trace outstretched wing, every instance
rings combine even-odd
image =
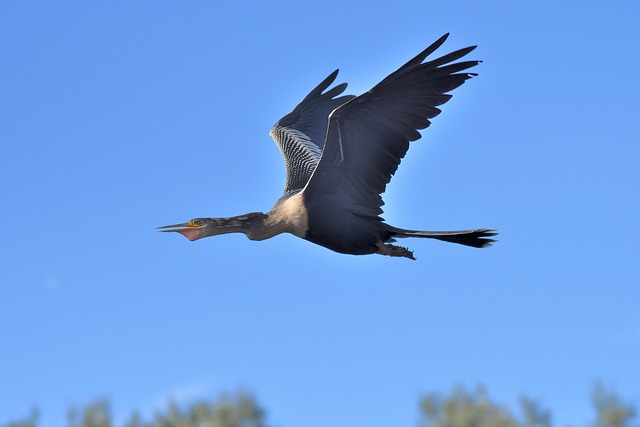
[[[336,198],[354,214],[370,217],[381,215],[383,202],[381,196],[409,147],[409,142],[421,138],[418,130],[428,127],[431,119],[442,111],[436,107],[447,102],[452,97],[448,93],[476,74],[461,72],[476,65],[481,61],[468,61],[453,63],[473,50],[475,46],[464,48],[427,62],[422,62],[444,43],[449,34],[445,34],[437,41],[364,94],[339,107],[330,115],[327,137],[321,159],[304,192],[310,196]]]
[[[327,131],[329,114],[337,107],[354,98],[351,94],[338,97],[347,87],[347,83],[343,83],[323,93],[334,81],[338,74],[338,70],[335,70],[300,102],[293,111],[285,116],[271,129],[270,134],[282,153],[286,167],[286,173],[285,194],[299,192],[307,183],[320,159]]]

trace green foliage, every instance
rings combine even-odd
[[[245,393],[237,393],[233,395],[225,395],[214,401],[201,400],[181,407],[175,402],[168,402],[166,408],[156,413],[152,420],[145,420],[137,413],[133,413],[125,423],[124,427],[266,427],[264,420],[265,414],[252,397]],[[109,401],[105,399],[99,399],[83,407],[75,407],[69,410],[67,427],[122,427],[114,425],[113,415]],[[35,410],[32,415],[23,420],[6,424],[2,427],[37,427],[38,414]]]
[[[523,397],[519,399],[521,417],[516,416],[505,407],[491,400],[483,387],[478,387],[472,392],[468,392],[461,388],[455,388],[449,396],[444,396],[435,393],[429,394],[422,398],[420,405],[422,416],[420,423],[421,427],[552,427],[550,411],[541,407],[536,401]],[[597,383],[592,393],[592,404],[596,413],[595,421],[589,427],[633,427],[632,422],[637,412],[634,405],[624,401],[615,393],[604,389],[601,385]]]
[[[145,420],[139,413],[133,413],[124,424],[115,426],[110,405],[107,399],[99,399],[86,406],[72,408],[68,413],[68,423],[66,427],[266,427],[264,412],[252,396],[244,393],[238,393],[231,395],[225,395],[214,401],[203,400],[184,405],[169,401],[164,409],[156,413],[150,420]],[[508,408],[493,401],[483,387],[478,387],[471,392],[456,387],[449,396],[431,392],[420,400],[421,419],[419,427],[551,427],[551,413],[537,402],[525,397],[520,397],[518,415],[514,415]],[[631,403],[625,401],[614,392],[606,390],[601,384],[596,384],[591,395],[591,400],[595,413],[595,420],[586,427],[640,427],[638,424],[632,424],[637,414],[637,408]],[[38,427],[39,413],[35,410],[25,419],[5,424],[1,427]]]
[[[551,411],[541,408],[539,403],[526,397],[521,396],[519,400],[521,410],[523,414],[522,424],[520,425],[527,427],[551,427]]]
[[[548,412],[540,409],[534,401],[524,398],[520,399],[521,408],[524,415],[522,419],[518,419],[506,408],[497,404],[491,400],[483,387],[478,387],[472,392],[468,392],[461,388],[455,388],[451,396],[443,397],[437,394],[429,394],[423,398],[420,405],[424,418],[421,424],[425,427],[550,427],[550,416]]]
[[[593,407],[596,411],[596,419],[594,423],[594,427],[631,427],[631,424],[637,413],[635,406],[631,403],[623,402],[621,398],[613,392],[605,390],[601,383],[597,383],[592,392],[591,398]]]
[[[10,427],[36,427],[38,422],[39,416],[39,411],[36,409],[32,409],[31,414],[22,420],[17,421],[13,421],[6,424],[3,426]]]
[[[192,404],[182,409],[174,402],[170,402],[165,413],[158,413],[153,421],[144,423],[136,413],[126,425],[130,427],[265,427],[264,412],[256,403],[253,398],[245,394],[240,394],[233,396],[224,396],[217,402],[213,404],[207,401],[200,401]]]
[[[105,399],[100,399],[92,403],[81,409],[75,408],[70,409],[68,413],[68,427],[113,427],[111,412],[109,402]]]

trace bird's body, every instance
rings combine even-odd
[[[282,153],[287,170],[284,194],[267,214],[258,212],[229,218],[197,218],[182,224],[161,227],[162,231],[177,231],[191,240],[224,233],[243,232],[252,240],[263,240],[282,233],[289,233],[337,252],[358,255],[377,253],[384,255],[414,258],[412,252],[405,248],[391,244],[396,238],[425,237],[477,247],[487,247],[496,233],[488,229],[436,232],[406,230],[387,225],[381,217],[383,202],[381,196],[409,147],[409,142],[421,138],[419,130],[430,126],[429,120],[441,112],[437,107],[451,99],[448,93],[475,74],[460,72],[477,65],[479,61],[452,62],[468,54],[474,47],[465,48],[428,62],[422,62],[446,40],[445,35],[362,96],[341,95],[348,85],[344,83],[327,90],[337,76],[337,69],[307,95],[299,105],[275,125],[270,133]]]

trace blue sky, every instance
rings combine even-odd
[[[581,3],[533,2],[364,2],[345,0],[306,5],[300,2],[243,3],[183,2],[2,2],[0,6],[0,212],[3,229],[0,280],[0,423],[25,415],[34,404],[42,408],[42,426],[61,426],[68,406],[110,396],[117,418],[138,409],[147,415],[169,396],[187,400],[244,387],[258,396],[273,426],[414,426],[418,416],[417,400],[422,393],[484,383],[493,398],[514,406],[521,392],[552,408],[556,425],[580,425],[592,416],[587,395],[598,378],[625,397],[640,400],[640,276],[638,269],[640,156],[638,108],[638,3],[630,1]],[[385,195],[385,219],[396,226],[418,229],[499,228],[500,242],[486,251],[426,240],[405,241],[419,260],[340,255],[288,235],[257,243],[235,234],[190,243],[180,236],[157,233],[153,228],[201,216],[227,216],[271,208],[283,189],[284,169],[280,154],[268,135],[269,128],[336,67],[354,95],[366,90],[447,31],[452,33],[441,53],[477,43],[478,76],[461,87],[420,141],[414,143]]]

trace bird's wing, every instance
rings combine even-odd
[[[270,134],[282,153],[286,167],[286,173],[285,194],[299,192],[307,183],[320,159],[327,131],[329,114],[337,107],[354,98],[353,94],[336,97],[346,89],[348,83],[342,83],[323,93],[334,81],[339,73],[335,70],[303,99],[292,112],[283,117],[271,130]]]
[[[409,147],[409,142],[419,139],[421,135],[418,130],[428,127],[431,119],[442,111],[436,107],[447,102],[451,97],[450,92],[475,74],[462,71],[477,65],[480,61],[466,61],[453,63],[473,50],[475,46],[464,48],[424,63],[425,58],[442,45],[449,35],[445,34],[438,40],[366,93],[342,105],[331,113],[325,145],[320,161],[304,192],[309,196],[337,198],[355,214],[370,217],[381,215],[383,202],[381,196]]]

